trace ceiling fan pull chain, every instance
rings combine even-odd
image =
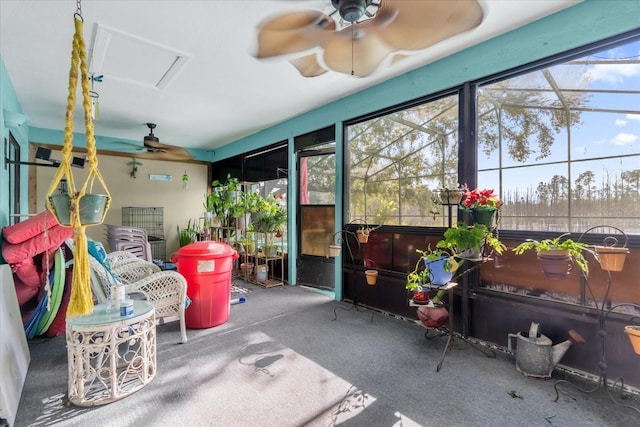
[[[354,24],[352,24],[351,27],[351,76],[354,76],[355,72],[354,71]]]

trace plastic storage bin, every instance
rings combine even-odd
[[[185,325],[191,329],[202,329],[217,326],[228,321],[230,312],[231,278],[234,260],[238,258],[238,252],[225,243],[209,241],[202,241],[189,244],[179,249],[172,259],[177,265],[177,271],[184,276],[188,283],[187,295],[191,299],[191,303],[185,311]]]

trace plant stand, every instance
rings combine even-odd
[[[269,236],[269,233],[255,232],[256,241],[254,242],[255,254],[247,256],[247,259],[253,260],[254,264],[253,275],[245,275],[247,281],[265,288],[284,286],[284,277],[275,277],[274,270],[279,266],[281,275],[284,276],[284,243],[282,237],[277,237]],[[267,249],[268,246],[275,248],[275,253],[271,253],[272,249]],[[258,247],[263,247],[261,252],[256,251]]]
[[[636,412],[640,413],[640,408],[616,401],[611,393],[611,389],[615,388],[616,384],[620,383],[620,394],[622,399],[625,399],[624,388],[624,381],[622,377],[617,378],[610,388],[607,376],[606,347],[606,322],[610,314],[622,307],[629,307],[640,309],[640,305],[629,303],[621,303],[606,308],[607,303],[612,282],[610,270],[607,270],[607,280],[605,292],[601,301],[596,300],[595,295],[592,290],[587,277],[582,273],[584,279],[588,290],[592,296],[598,312],[599,330],[599,335],[601,339],[601,358],[598,367],[600,371],[600,375],[597,384],[592,389],[584,389],[566,380],[560,380],[555,382],[554,387],[556,394],[555,403],[559,398],[559,391],[558,386],[564,384],[569,385],[578,390],[584,393],[592,393],[603,387],[607,393],[612,402],[619,406],[635,410]],[[629,239],[624,232],[616,227],[603,225],[590,228],[581,235],[579,242],[587,234],[598,228],[615,230],[625,237],[625,247]],[[618,244],[618,239],[613,236],[608,236],[603,239],[605,243],[610,246]],[[630,321],[640,324],[640,319],[636,316],[631,316]]]
[[[430,340],[438,337],[447,336],[447,342],[445,346],[441,357],[436,366],[436,372],[440,371],[447,353],[453,350],[454,339],[461,340],[489,358],[495,358],[497,354],[493,351],[480,346],[458,333],[454,332],[454,316],[453,312],[454,288],[458,286],[458,283],[454,282],[449,282],[448,284],[442,287],[433,287],[436,289],[441,290],[443,289],[447,291],[449,307],[448,326],[444,326],[437,328],[429,328],[420,321],[416,322],[426,328],[425,337]],[[424,304],[417,304],[411,299],[409,302],[409,306],[420,307],[424,307]],[[439,332],[435,335],[429,335],[430,330],[435,330]]]

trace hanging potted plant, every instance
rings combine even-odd
[[[596,258],[599,262],[602,270],[618,272],[623,270],[626,255],[629,253],[629,249],[625,247],[605,246],[593,246],[596,256]]]
[[[371,230],[370,228],[366,228],[361,228],[356,230],[356,235],[359,243],[367,243]]]
[[[629,325],[625,326],[624,330],[627,334],[629,338],[634,349],[635,353],[640,354],[640,326],[636,325]]]
[[[483,224],[490,228],[494,228],[498,221],[498,212],[502,205],[502,203],[492,189],[488,189],[478,190],[477,188],[466,192],[461,204],[460,209],[471,212],[474,222]]]
[[[365,222],[365,223],[360,225],[360,228],[356,229],[355,234],[358,241],[358,243],[363,244],[367,243],[370,235],[374,230],[380,227],[381,226],[375,227],[371,227]]]
[[[588,244],[577,242],[565,237],[571,233],[565,233],[557,237],[538,241],[537,240],[529,239],[514,248],[513,252],[518,255],[532,249],[536,251],[538,259],[541,263],[544,274],[547,278],[558,280],[563,278],[570,273],[573,268],[574,264],[578,266],[586,277],[589,273],[588,261],[584,257],[583,251],[592,252],[588,248]]]
[[[445,187],[432,191],[432,200],[434,204],[443,205],[459,205],[468,190],[465,186],[456,188],[452,188],[452,189]]]
[[[376,284],[378,275],[378,271],[376,270],[365,270],[365,277],[368,285],[372,286]]]

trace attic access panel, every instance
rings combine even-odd
[[[89,68],[91,72],[103,74],[109,78],[123,81],[133,84],[161,89],[165,87],[177,74],[180,69],[191,57],[187,54],[140,37],[114,29],[98,23],[89,59]]]

